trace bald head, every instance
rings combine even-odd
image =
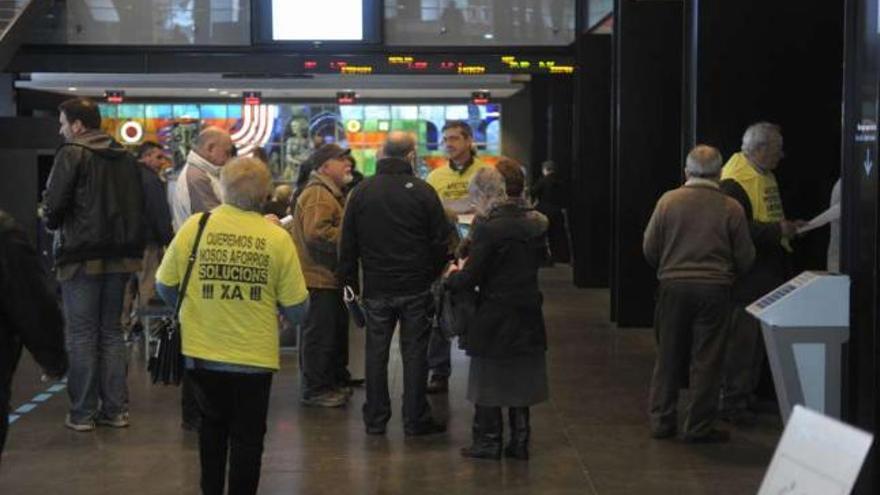
[[[201,130],[201,131],[193,143],[194,151],[212,164],[219,167],[223,166],[230,158],[233,145],[231,138],[228,132],[218,127],[210,126]]]
[[[289,185],[283,184],[278,186],[274,189],[273,196],[273,200],[286,202],[289,203],[291,198],[293,194],[293,188]]]
[[[382,150],[382,156],[390,158],[395,158],[409,160],[409,154],[415,152],[415,140],[411,133],[401,131],[394,131],[388,134],[387,138]]]

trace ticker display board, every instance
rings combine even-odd
[[[315,54],[285,57],[285,67],[279,67],[283,73],[316,74],[369,75],[376,74],[419,74],[474,75],[497,74],[544,74],[567,75],[573,74],[576,69],[573,57],[563,56],[529,55],[524,56],[502,55],[387,54],[366,54],[344,55]]]

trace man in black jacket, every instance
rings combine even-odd
[[[161,171],[171,165],[161,146],[156,141],[145,141],[138,147],[137,155],[144,199],[145,223],[144,237],[145,247],[143,253],[141,269],[130,278],[125,291],[122,318],[122,324],[127,334],[136,330],[138,326],[132,319],[136,295],[138,308],[144,308],[151,303],[162,304],[155,293],[155,274],[163,255],[164,247],[169,244],[174,235],[167,196],[166,183]]]
[[[400,344],[404,370],[403,422],[406,436],[445,432],[445,425],[435,422],[426,399],[427,365],[426,352],[430,333],[429,306],[433,303],[429,287],[440,274],[446,261],[447,245],[450,229],[440,200],[433,188],[413,175],[413,165],[416,155],[413,137],[403,132],[392,132],[383,148],[383,158],[378,162],[376,175],[365,180],[353,190],[347,204],[343,222],[338,279],[348,285],[357,286],[358,259],[363,266],[364,286],[364,307],[366,319],[366,402],[362,408],[367,434],[383,435],[391,414],[387,375],[389,351],[394,329],[399,320],[401,328]]]
[[[44,196],[44,211],[48,228],[55,231],[55,256],[57,277],[61,284],[66,327],[66,343],[70,361],[68,388],[71,405],[65,424],[68,428],[81,432],[94,430],[96,424],[117,427],[128,426],[126,370],[126,350],[120,325],[124,287],[129,275],[139,269],[144,246],[143,233],[144,202],[140,176],[135,160],[121,145],[100,129],[101,119],[97,105],[88,99],[72,99],[60,104],[60,132],[67,141],[57,151]]]
[[[166,183],[159,174],[169,161],[158,142],[147,141],[138,148],[138,161],[145,201],[146,217],[148,221],[145,230],[145,248],[143,254],[143,266],[138,275],[139,305],[143,307],[156,297],[155,290],[155,274],[163,255],[164,247],[170,243],[174,235],[170,211],[167,199]]]
[[[62,316],[54,296],[49,288],[37,253],[22,231],[7,213],[0,211],[0,454],[2,454],[7,432],[12,378],[23,346],[29,350],[46,375],[56,379],[62,377],[67,370],[67,358],[64,348]]]

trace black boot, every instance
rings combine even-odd
[[[509,407],[510,436],[510,440],[504,451],[506,457],[524,460],[529,460],[528,446],[530,434],[530,416],[528,407]]]
[[[489,459],[499,460],[501,458],[502,442],[503,438],[502,433],[503,425],[501,407],[486,407],[477,405],[475,408],[475,415],[472,429],[473,435],[473,444],[469,447],[461,448],[461,455],[465,457]]]

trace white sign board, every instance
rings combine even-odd
[[[761,486],[758,495],[847,495],[851,492],[872,442],[872,435],[828,417],[798,405],[789,420]]]
[[[308,41],[323,40],[362,41],[364,36],[363,0],[272,0],[272,33],[274,41]]]

